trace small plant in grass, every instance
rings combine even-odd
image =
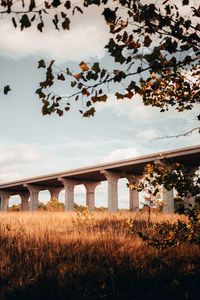
[[[13,205],[9,208],[9,211],[13,212],[17,212],[21,211],[21,205],[20,204],[18,205],[15,204]]]
[[[170,247],[175,247],[183,243],[191,243],[200,244],[200,209],[198,204],[200,196],[200,177],[199,170],[194,168],[193,166],[184,165],[179,162],[173,162],[168,159],[163,159],[162,162],[151,164],[147,164],[144,171],[144,177],[139,183],[138,190],[146,193],[144,198],[147,204],[148,214],[147,226],[143,228],[143,231],[138,232],[139,236],[151,246],[164,249]],[[168,190],[175,189],[177,193],[176,199],[181,205],[186,197],[194,197],[196,204],[194,207],[190,206],[186,209],[182,206],[183,213],[187,214],[188,218],[187,222],[178,219],[175,223],[165,222],[158,224],[152,224],[151,219],[151,210],[157,206],[162,207],[162,203],[160,200],[160,188],[161,186]]]
[[[64,211],[64,204],[59,202],[55,197],[52,197],[50,201],[45,205],[47,206],[45,206],[47,211]]]
[[[94,213],[89,210],[87,206],[86,207],[82,206],[78,206],[78,208],[76,210],[76,216],[73,218],[72,223],[73,221],[73,225],[78,226],[88,225],[90,224],[91,226],[91,222],[94,218]]]
[[[139,236],[145,241],[147,241],[149,245],[159,249],[166,249],[170,247],[176,247],[181,244],[188,243],[200,245],[200,209],[197,207],[187,211],[188,218],[188,222],[183,221],[179,219],[174,223],[170,223],[169,221],[158,224],[153,224],[147,228],[142,231],[138,232]]]

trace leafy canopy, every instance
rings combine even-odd
[[[200,6],[188,0],[171,1],[135,0],[85,0],[77,2],[56,0],[52,1],[24,1],[0,0],[0,15],[9,15],[14,27],[20,27],[22,31],[34,25],[42,33],[50,19],[56,30],[70,30],[71,18],[75,13],[84,14],[89,6],[96,5],[101,12],[110,31],[110,39],[105,47],[113,62],[113,69],[111,70],[98,62],[92,63],[82,61],[79,65],[79,72],[74,72],[67,67],[63,70],[57,67],[54,60],[47,62],[42,59],[38,62],[38,69],[45,69],[45,79],[40,82],[36,93],[42,101],[42,111],[43,115],[55,113],[62,116],[65,111],[69,111],[74,100],[81,103],[80,113],[85,117],[89,117],[95,115],[95,102],[107,102],[109,86],[115,91],[116,99],[132,99],[137,94],[141,96],[145,105],[149,105],[157,107],[163,112],[174,106],[179,112],[192,109],[195,105],[200,103],[200,24],[198,23],[200,15]],[[54,91],[58,82],[63,82],[64,86],[72,89],[72,94],[64,96],[52,91],[52,86]],[[9,91],[8,86],[4,92]],[[196,117],[200,120],[200,115]]]
[[[200,244],[200,172],[198,167],[191,164],[184,164],[180,162],[161,157],[161,159],[156,162],[146,165],[142,178],[137,186],[133,184],[129,184],[129,188],[144,192],[149,197],[144,197],[148,205],[148,216],[147,227],[138,232],[139,236],[151,246],[160,249],[166,249],[170,247],[176,247],[185,243]],[[162,186],[169,191],[173,189],[176,191],[176,196],[174,200],[179,200],[182,204],[184,209],[180,212],[186,214],[188,218],[180,219],[173,223],[168,221],[160,223],[152,223],[151,217],[151,208],[160,207],[162,204],[160,194]],[[131,230],[134,231],[134,219],[131,223]],[[185,203],[190,199],[193,198],[193,203],[188,202],[189,206]]]

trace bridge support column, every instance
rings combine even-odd
[[[55,187],[50,188],[48,189],[50,193],[50,200],[54,198],[55,199],[59,200],[59,194],[62,190],[64,188]]]
[[[11,194],[9,192],[5,191],[0,191],[0,197],[1,201],[0,210],[4,212],[8,211],[9,205],[9,201]]]
[[[174,202],[173,189],[168,191],[169,190],[167,190],[163,187],[162,186],[161,194],[161,198],[163,202],[163,213],[174,213]]]
[[[139,209],[139,193],[137,189],[140,177],[137,177],[133,175],[132,177],[131,175],[129,179],[128,177],[128,182],[130,186],[129,189],[129,210],[131,211],[135,211]]]
[[[30,210],[33,211],[37,211],[38,209],[38,195],[41,190],[41,187],[36,186],[28,184],[23,185],[27,188],[30,194]]]
[[[74,209],[74,188],[78,181],[70,179],[60,178],[57,180],[61,181],[64,187],[65,191],[65,211],[73,211]]]
[[[129,210],[131,211],[135,211],[139,209],[139,192],[136,190],[129,189]]]
[[[161,199],[163,203],[163,213],[174,213],[174,200],[173,189],[169,190],[169,191],[162,186],[161,189]],[[161,166],[165,166],[165,163],[161,160],[163,159],[158,158],[156,159],[155,159],[154,163],[159,165]]]
[[[192,209],[194,207],[195,203],[195,197],[192,197],[191,194],[189,194],[185,197],[184,198],[184,209]]]
[[[87,205],[89,210],[92,211],[94,211],[95,207],[95,191],[96,187],[101,183],[99,182],[86,182],[88,183],[84,183],[84,185],[86,189],[86,205]]]
[[[108,182],[108,211],[110,212],[114,212],[118,210],[118,181],[121,176],[121,174],[105,170],[101,171],[101,172],[106,178]]]
[[[189,192],[184,198],[184,208],[187,209],[192,209],[195,205],[195,197],[191,196],[191,195]],[[190,178],[192,182],[194,180],[195,176],[195,172],[199,170],[199,167],[194,167],[193,169],[193,173],[192,173]]]
[[[21,211],[28,211],[29,209],[29,205],[28,200],[29,202],[30,193],[28,192],[23,192],[19,193],[19,195],[21,199]]]

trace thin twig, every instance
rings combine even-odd
[[[200,127],[196,127],[184,133],[175,135],[168,135],[156,138],[151,140],[151,141],[155,141],[163,139],[168,139],[175,138],[184,137],[189,135],[193,133],[193,132],[198,130],[200,133]]]

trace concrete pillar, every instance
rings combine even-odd
[[[192,209],[195,205],[195,197],[191,196],[190,192],[188,195],[189,196],[184,197],[183,202],[184,200],[184,208],[187,209]]]
[[[63,184],[65,191],[65,211],[73,211],[74,209],[74,188],[78,181],[71,179],[61,178],[57,179]]]
[[[11,194],[10,192],[6,191],[0,191],[1,205],[0,210],[4,212],[8,211],[9,205],[9,201]]]
[[[169,191],[164,188],[164,186],[162,186],[161,189],[161,199],[163,203],[163,213],[174,213],[174,198],[173,189],[169,190]],[[165,163],[161,160],[163,159],[158,158],[153,162],[161,166],[165,166]]]
[[[41,187],[35,185],[25,184],[24,187],[26,187],[28,190],[30,194],[30,210],[33,211],[37,211],[38,209],[38,195],[41,190]]]
[[[118,181],[121,176],[121,174],[105,170],[102,170],[101,172],[106,178],[108,182],[108,211],[110,212],[114,212],[118,210]]]
[[[130,211],[134,211],[139,209],[139,193],[137,189],[138,184],[141,177],[135,176],[133,175],[129,177],[131,178],[127,178],[128,180],[129,186],[130,184],[129,191],[129,209]]]
[[[95,207],[95,190],[98,184],[99,186],[100,182],[86,182],[88,183],[84,183],[84,185],[86,189],[86,205],[89,207],[87,208],[91,211],[94,211]]]
[[[139,210],[139,192],[136,190],[129,189],[129,209],[130,211],[134,211]]]
[[[184,196],[183,202],[184,200],[184,208],[187,209],[192,209],[195,205],[195,197],[191,196],[191,195],[189,192],[188,194],[185,198]],[[191,176],[191,180],[193,181],[195,177],[195,172],[199,170],[199,167],[194,167],[193,170],[193,174]]]
[[[59,200],[59,194],[62,190],[63,188],[56,187],[52,187],[48,189],[50,193],[50,200],[53,198]]]
[[[173,189],[168,191],[169,190],[166,190],[163,186],[161,189],[161,198],[163,202],[163,213],[174,213],[174,202]]]
[[[28,201],[29,201],[30,194],[27,190],[27,192],[20,192],[19,195],[21,198],[21,211],[28,211],[29,209],[29,205]]]

